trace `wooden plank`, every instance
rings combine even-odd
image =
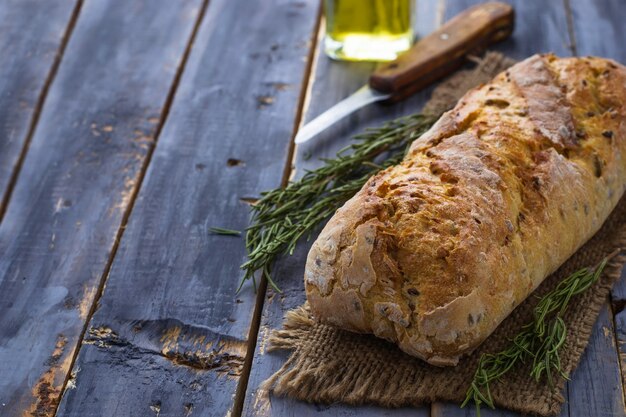
[[[2,218],[22,159],[45,96],[47,88],[57,68],[67,37],[71,31],[73,19],[78,10],[79,4],[77,0],[42,1],[36,0],[7,0],[0,2],[0,56],[4,57],[0,71],[0,147],[0,219]]]
[[[621,372],[622,380],[622,386],[626,386],[626,319],[626,310],[624,310],[617,312],[614,319],[615,323],[615,329],[616,339],[618,351],[618,355]]]
[[[282,291],[280,295],[269,289],[265,300],[252,368],[243,410],[244,416],[313,416],[322,411],[328,415],[351,417],[356,416],[429,416],[429,407],[420,408],[386,409],[375,407],[350,407],[342,404],[322,405],[309,404],[285,398],[268,397],[258,387],[283,364],[287,356],[287,352],[266,353],[267,339],[271,331],[280,327],[285,313],[303,303],[306,298],[303,285],[304,264],[311,242],[302,242],[294,254],[279,261],[273,275]],[[405,102],[392,106],[370,106],[362,109],[323,132],[313,140],[296,148],[294,176],[301,176],[305,170],[317,168],[320,164],[319,158],[331,157],[350,142],[352,136],[371,126],[377,126],[388,120],[418,111],[430,95],[430,91],[426,91]],[[366,83],[375,65],[370,63],[352,63],[331,61],[323,54],[322,27],[318,44],[314,77],[308,96],[305,120],[310,120]],[[437,22],[437,2],[419,0],[417,12],[417,35],[423,36],[435,29]]]
[[[565,9],[561,1],[542,2],[519,0],[500,0],[513,5],[516,14],[515,31],[509,39],[499,44],[492,49],[498,50],[513,58],[520,60],[537,53],[553,52],[559,56],[569,56],[574,54],[569,37]],[[479,0],[445,0],[445,19],[448,19],[474,4],[483,3]]]
[[[430,417],[477,417],[474,405],[470,404],[464,409],[459,408],[459,404],[443,403],[440,402],[432,404]],[[487,407],[482,407],[480,413],[481,417],[518,417],[522,415],[511,411],[498,409],[493,410]],[[559,417],[564,415],[562,413]]]
[[[240,200],[281,184],[299,104],[301,88],[306,73],[311,37],[316,26],[319,6],[317,1],[273,0],[251,2],[247,0],[211,0],[199,30],[171,110],[113,265],[97,310],[91,322],[75,366],[72,387],[65,392],[58,416],[162,415],[225,415],[230,412],[242,371],[256,298],[250,285],[237,295],[235,291],[243,274],[239,266],[245,259],[244,239],[212,235],[208,228],[215,226],[243,229],[249,219],[249,206]]]
[[[571,416],[626,416],[624,394],[622,387],[622,379],[619,369],[619,361],[616,349],[615,329],[613,322],[612,313],[607,303],[602,309],[595,325],[589,344],[577,369],[572,373],[571,378],[567,385],[568,397],[568,406]]]
[[[100,0],[85,2],[47,98],[0,230],[0,391],[3,416],[53,416],[80,337],[115,248],[120,228],[142,175],[167,98],[199,10],[200,0],[178,2],[147,0]]]
[[[571,12],[571,22],[577,48],[578,55],[583,56],[591,55],[612,58],[623,64],[626,64],[626,51],[622,42],[626,39],[626,26],[623,21],[626,14],[624,2],[619,0],[566,0],[566,4]]]

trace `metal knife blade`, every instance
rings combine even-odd
[[[391,94],[387,94],[379,92],[366,85],[348,97],[335,105],[308,123],[301,129],[298,132],[295,138],[295,143],[300,144],[306,142],[331,125],[362,107],[372,103],[390,98]]]

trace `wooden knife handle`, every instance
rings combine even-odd
[[[491,44],[505,39],[512,33],[514,25],[514,11],[511,5],[499,2],[491,2],[473,6],[462,12],[444,24],[441,28],[420,40],[409,50],[401,55],[394,61],[382,65],[370,76],[369,85],[376,90],[393,95],[389,100],[393,102],[401,100],[454,71],[463,63],[466,55],[472,53],[477,53]]]

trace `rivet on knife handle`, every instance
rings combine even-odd
[[[481,50],[493,43],[503,40],[512,33],[514,25],[514,11],[510,5],[498,2],[492,2],[478,5],[465,10],[444,24],[441,28],[420,40],[408,51],[399,56],[395,61],[382,65],[371,75],[369,83],[372,88],[381,92],[391,94],[390,101],[398,101],[409,96],[433,82],[451,73],[463,63],[465,55]]]

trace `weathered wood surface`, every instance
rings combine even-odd
[[[626,3],[621,0],[567,0],[571,15],[572,33],[574,37],[578,55],[583,56],[592,55],[612,58],[626,65],[626,50],[624,43],[626,39],[625,9]]]
[[[226,415],[231,409],[244,364],[256,297],[250,284],[238,296],[235,292],[243,274],[238,266],[246,259],[242,238],[212,235],[209,230],[213,225],[243,230],[249,218],[249,205],[241,200],[281,184],[308,64],[310,44],[318,16],[318,2],[289,0],[254,2],[243,0],[210,0],[173,104],[106,283],[106,287],[89,327],[75,366],[75,388],[66,390],[58,416],[157,415],[161,416]]]
[[[326,405],[308,404],[285,398],[269,397],[259,388],[262,382],[278,370],[287,357],[287,352],[266,353],[267,339],[272,329],[280,328],[285,312],[302,304],[305,299],[303,284],[304,265],[310,242],[302,242],[293,256],[284,258],[279,261],[273,276],[283,292],[279,294],[269,289],[265,301],[253,364],[244,405],[243,416],[313,416],[323,412],[327,415],[346,416],[428,416],[430,409],[426,406],[420,409],[387,409],[376,407],[351,407],[340,404]],[[349,143],[353,135],[362,132],[364,128],[377,126],[399,116],[413,113],[421,107],[429,95],[429,90],[395,106],[370,106],[362,109],[323,132],[316,139],[296,148],[294,175],[299,178],[307,169],[317,168],[320,164],[319,158],[330,157]],[[332,61],[324,55],[320,36],[312,81],[305,111],[305,121],[310,120],[366,83],[375,65],[370,63],[349,63]],[[437,22],[437,2],[419,1],[418,6],[418,35],[426,34],[435,29]]]
[[[66,36],[73,29],[70,24],[79,4],[77,0],[63,0],[42,2],[38,0],[5,0],[0,3],[0,54],[2,61],[0,68],[0,220],[3,215],[9,197],[11,186],[17,175],[20,160],[26,149],[28,140],[36,121],[48,84],[58,66],[58,58],[61,54]]]
[[[55,78],[52,82],[34,135],[0,229],[0,412],[4,416],[48,416],[53,415],[86,320],[115,246],[119,231],[153,141],[162,111],[199,8],[199,0],[180,2],[156,1],[97,0],[84,3]]]
[[[621,310],[616,313],[614,318],[615,328],[615,336],[617,345],[618,353],[618,358],[621,370],[622,382],[622,387],[626,387],[626,319],[626,310]]]
[[[569,37],[565,7],[561,1],[552,1],[501,0],[514,6],[516,17],[515,30],[511,37],[493,48],[500,51],[513,58],[520,60],[537,53],[552,52],[560,56],[569,56],[574,54]],[[457,14],[466,8],[482,2],[478,0],[445,0],[445,8],[444,15],[446,20]]]
[[[582,416],[626,416],[623,391],[616,346],[615,331],[611,310],[608,301],[600,313],[582,360],[577,368],[573,373],[567,386],[569,415],[573,417]]]

